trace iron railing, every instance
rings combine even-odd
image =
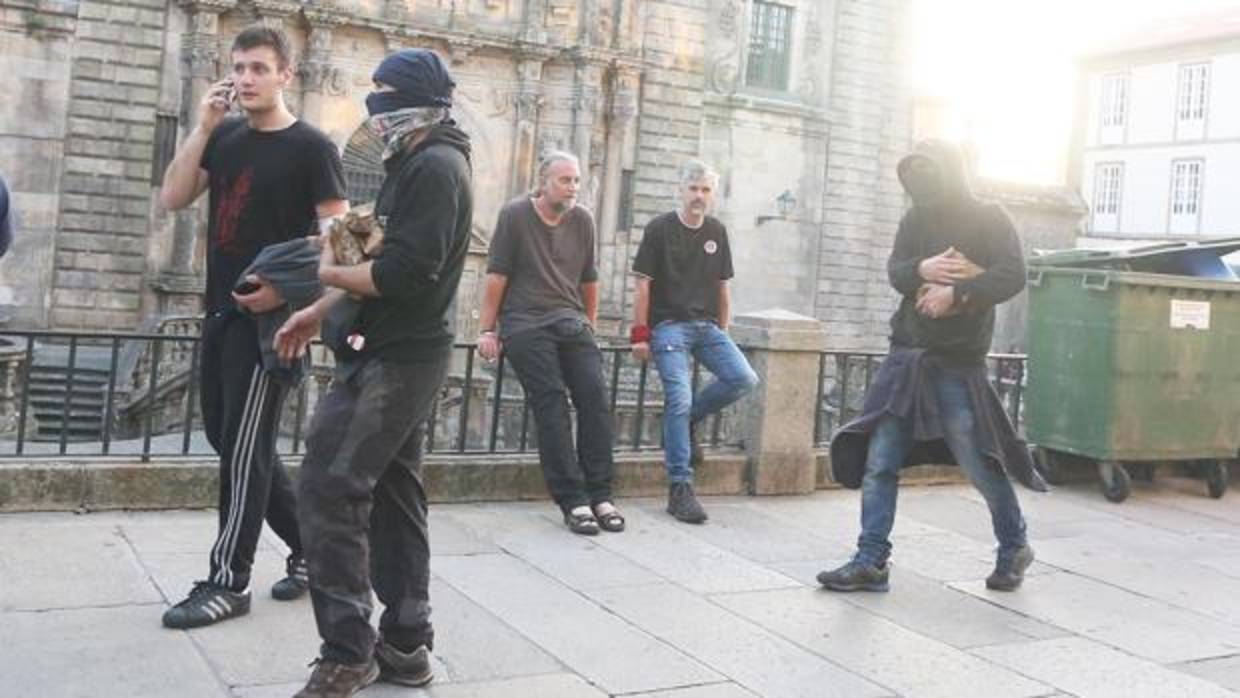
[[[815,447],[826,447],[837,429],[861,414],[864,398],[886,353],[870,351],[825,351],[820,354],[819,361],[814,437]],[[1023,429],[1023,394],[1026,383],[1026,356],[1022,354],[991,354],[986,362],[989,376],[1012,422],[1019,430]]]
[[[202,357],[195,323],[184,327],[185,334],[7,331],[0,347],[0,459],[75,457],[138,457],[144,462],[157,458],[212,455],[201,425],[199,365]],[[536,431],[518,380],[503,356],[489,364],[478,359],[474,343],[455,344],[450,373],[433,408],[426,451],[441,454],[497,454],[536,452]],[[609,405],[615,421],[616,451],[655,451],[662,447],[662,395],[660,382],[651,378],[652,367],[631,358],[627,345],[602,347]],[[305,432],[316,401],[330,384],[332,369],[329,353],[320,345],[311,349],[316,360],[308,377],[285,401],[277,443],[281,455],[296,455],[303,450]],[[715,447],[735,444],[732,411],[712,420],[702,440]],[[701,378],[701,369],[695,363],[693,378],[695,391]],[[41,360],[53,353],[57,360]]]

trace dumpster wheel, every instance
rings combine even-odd
[[[1226,460],[1215,460],[1206,462],[1205,473],[1205,479],[1209,496],[1217,499],[1223,496],[1228,486],[1229,476],[1229,466]]]
[[[1098,462],[1098,471],[1102,493],[1107,500],[1116,503],[1122,502],[1127,499],[1130,493],[1131,479],[1123,465],[1118,462],[1102,460]]]

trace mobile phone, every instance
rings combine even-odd
[[[248,295],[257,291],[261,288],[260,284],[248,281],[244,281],[234,286],[234,292],[240,295]]]

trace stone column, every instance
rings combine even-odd
[[[308,33],[304,55],[297,68],[301,89],[301,117],[323,130],[323,111],[327,96],[344,93],[343,75],[332,63],[333,29],[340,24],[339,15],[331,12],[329,7],[313,9],[308,5],[303,11],[310,29]]]
[[[760,495],[813,493],[816,482],[816,462],[813,450],[813,437],[820,351],[825,350],[827,337],[824,325],[817,320],[780,309],[773,309],[738,316],[732,323],[731,335],[738,344],[752,350],[750,358],[761,384],[742,402],[742,434],[746,450],[750,493]]]
[[[235,7],[233,0],[182,0],[179,5],[187,13],[189,30],[183,35],[181,59],[185,77],[182,84],[182,99],[179,119],[181,134],[187,134],[197,125],[198,107],[211,84],[223,76],[219,52],[218,20],[220,14]],[[150,284],[159,297],[158,312],[162,315],[191,314],[199,313],[199,295],[203,286],[192,267],[197,230],[206,226],[206,204],[200,203],[175,213],[172,246],[167,264]]]
[[[518,88],[512,96],[515,115],[515,129],[509,197],[515,197],[531,189],[537,157],[537,133],[540,111],[545,101],[540,84],[543,62],[542,57],[523,57],[517,62]]]
[[[617,319],[621,327],[626,319],[626,292],[629,257],[629,230],[619,228],[623,170],[633,170],[636,156],[636,120],[640,73],[637,67],[629,65],[615,65],[609,73],[611,102],[607,119],[606,140],[599,153],[604,163],[601,201],[597,210],[598,233],[603,246],[603,253],[600,258],[605,285],[603,289],[600,315]]]

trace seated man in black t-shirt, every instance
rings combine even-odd
[[[634,357],[644,362],[653,356],[664,388],[664,452],[669,481],[668,513],[684,523],[702,523],[708,518],[693,491],[693,467],[702,461],[693,433],[695,425],[755,388],[759,380],[742,353],[727,334],[730,299],[727,280],[734,276],[726,227],[717,219],[708,215],[719,176],[702,162],[690,161],[681,170],[678,209],[648,222],[632,269],[637,276],[634,321],[630,335]],[[694,357],[717,378],[696,396],[692,392],[692,362]]]
[[[233,42],[231,75],[210,87],[199,108],[197,123],[168,167],[159,198],[168,210],[184,209],[209,189],[206,308],[201,341],[201,405],[206,436],[220,457],[219,525],[207,579],[196,583],[188,597],[165,613],[163,624],[174,629],[203,626],[248,613],[250,606],[250,572],[264,519],[290,549],[285,576],[271,588],[274,598],[287,601],[304,595],[308,586],[292,485],[275,451],[281,406],[287,390],[264,372],[255,314],[272,311],[286,304],[274,287],[261,278],[238,279],[263,247],[312,234],[347,210],[343,170],[337,148],[323,133],[289,113],[282,96],[294,76],[287,36],[275,29],[256,25],[242,31]],[[244,117],[227,117],[233,103],[244,112]]]

